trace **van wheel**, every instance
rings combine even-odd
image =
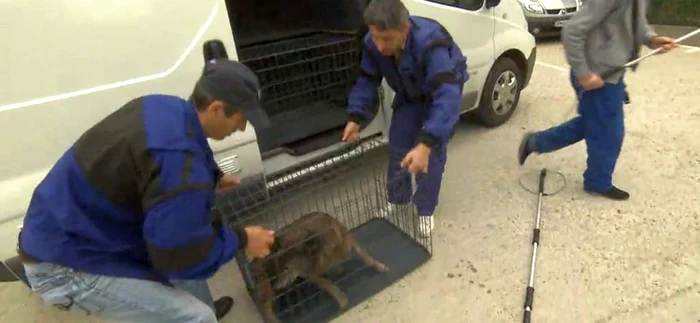
[[[479,120],[482,124],[488,127],[496,127],[506,122],[513,113],[517,106],[520,96],[523,73],[517,65],[512,59],[505,57],[501,57],[496,61],[487,78],[482,94],[482,98],[476,113]]]

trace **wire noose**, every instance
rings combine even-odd
[[[555,191],[551,193],[544,193],[543,191],[543,196],[552,196],[557,194],[565,189],[567,185],[567,182],[565,177],[562,173],[558,171],[548,170],[548,173],[552,173],[552,172],[556,174],[562,179],[563,183],[562,187],[558,190]],[[535,170],[524,174],[519,177],[519,183],[522,188],[531,193],[536,195],[540,193],[533,190],[528,189],[526,185],[524,184],[523,183],[523,178],[527,175],[535,173],[533,172],[538,172],[539,174],[539,170]]]

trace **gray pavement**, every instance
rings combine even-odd
[[[700,301],[700,203],[697,193],[700,189],[700,114],[696,108],[700,99],[700,53],[680,50],[650,58],[626,78],[633,103],[626,108],[627,134],[615,177],[615,183],[632,194],[627,202],[613,202],[582,193],[581,176],[585,166],[585,145],[581,143],[553,154],[533,156],[522,169],[517,165],[515,154],[519,139],[526,130],[542,129],[559,123],[573,116],[574,95],[569,86],[561,46],[556,43],[539,44],[538,62],[530,87],[523,93],[519,108],[508,123],[496,129],[486,129],[464,122],[459,126],[450,149],[440,206],[437,212],[433,259],[403,280],[348,312],[334,322],[520,322],[532,251],[531,240],[537,197],[519,186],[519,178],[525,174],[524,185],[535,187],[535,173],[543,167],[562,173],[567,183],[563,191],[544,200],[541,242],[538,252],[533,321],[538,323],[561,322],[700,322]],[[89,322],[83,318],[62,313],[43,305],[20,284],[2,284],[0,288],[0,322]],[[262,322],[245,290],[235,264],[229,264],[210,283],[216,295],[228,294],[237,298],[235,308],[222,322]],[[564,182],[550,175],[552,189]]]

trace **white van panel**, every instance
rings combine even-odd
[[[117,1],[65,0],[37,2],[31,1],[0,1],[0,12],[12,14],[3,14],[0,37],[5,45],[0,70],[0,123],[2,160],[0,164],[0,220],[23,215],[35,187],[58,158],[84,131],[134,97],[155,93],[177,95],[186,99],[203,67],[202,46],[206,40],[221,39],[226,46],[230,58],[235,59],[236,55],[224,0],[205,0],[196,2],[156,0],[125,0]],[[246,154],[238,156],[247,173],[261,172],[260,157],[256,149],[247,149]],[[241,139],[236,134],[221,144],[250,143],[255,133],[250,125]]]
[[[529,57],[531,51],[536,45],[535,38],[528,31],[528,25],[524,15],[520,4],[515,1],[502,1],[500,5],[494,8],[495,27],[494,38],[495,49],[497,57],[504,52],[511,49],[517,49],[523,53],[526,59]]]

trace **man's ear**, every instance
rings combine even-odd
[[[224,103],[218,100],[213,100],[215,101],[212,101],[207,109],[210,112],[215,115],[221,113],[223,114],[224,110]]]

